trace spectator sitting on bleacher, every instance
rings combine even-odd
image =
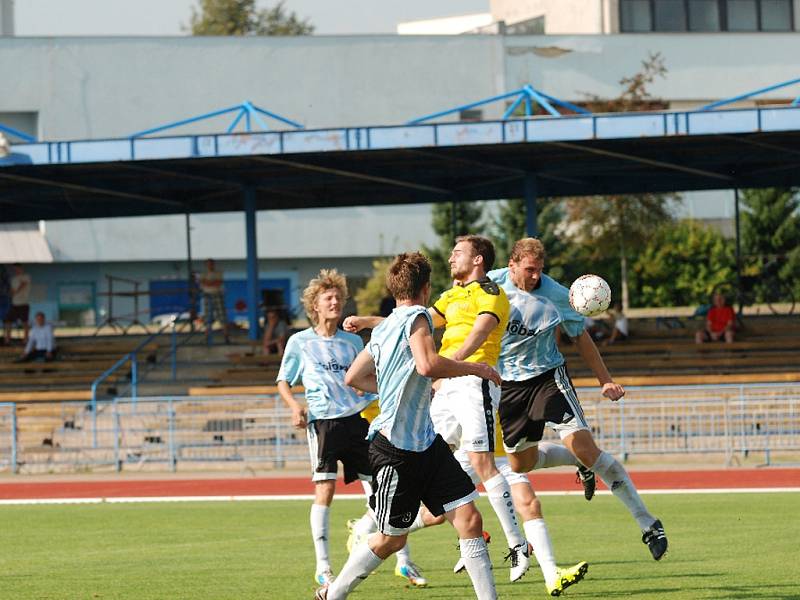
[[[277,354],[278,357],[282,357],[283,355],[289,331],[287,322],[283,315],[283,311],[275,307],[271,307],[266,311],[266,315],[262,350],[264,355],[271,354]]]
[[[629,330],[628,319],[623,312],[621,304],[615,303],[613,307],[609,312],[610,316],[610,320],[612,324],[610,337],[603,343],[606,345],[614,344],[616,342],[628,340]]]
[[[696,344],[701,344],[705,342],[724,340],[727,344],[734,341],[736,315],[732,307],[727,305],[725,298],[722,294],[716,293],[713,297],[713,305],[707,312],[704,329],[697,331],[695,337]]]
[[[45,315],[41,312],[36,312],[34,324],[30,330],[28,340],[23,355],[17,360],[20,362],[27,362],[39,359],[50,361],[55,358],[56,348],[54,332],[52,325],[46,321]]]
[[[586,316],[588,317],[584,317],[584,328],[595,342],[599,342],[607,337],[609,328],[605,322]]]

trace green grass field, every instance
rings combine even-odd
[[[41,506],[5,506],[0,509],[0,598],[17,600],[92,599],[228,600],[313,598],[314,556],[308,526],[308,501],[255,501]],[[597,496],[590,504],[578,497],[544,497],[543,504],[560,565],[585,560],[591,564],[586,580],[566,592],[564,598],[628,598],[666,600],[760,598],[774,600],[800,599],[798,493],[765,494],[651,495],[644,497],[653,512],[663,519],[670,542],[670,552],[659,564],[652,561],[633,522],[613,496]],[[431,586],[426,590],[406,589],[402,580],[393,576],[393,557],[350,597],[425,600],[473,597],[468,577],[450,572],[457,555],[454,530],[445,525],[412,535],[412,558],[422,566]],[[500,598],[546,598],[538,566],[520,582],[510,585],[503,561],[502,533],[486,500],[479,501],[485,525],[494,538],[490,547]],[[335,570],[345,561],[345,519],[360,515],[363,503],[353,500],[337,500],[332,511],[331,550]]]

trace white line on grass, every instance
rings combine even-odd
[[[205,496],[163,496],[127,497],[60,498],[28,499],[0,499],[0,505],[41,505],[74,504],[129,503],[186,502],[247,501],[313,500],[315,496],[311,494],[273,494],[271,495],[227,495]],[[639,490],[639,494],[715,494],[800,492],[800,487],[770,487],[768,488],[722,488],[700,489],[671,489]],[[536,494],[540,496],[583,496],[583,491],[543,491]],[[364,500],[364,494],[336,494],[337,499]],[[611,495],[608,490],[597,491],[597,495]]]

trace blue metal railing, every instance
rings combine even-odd
[[[197,331],[193,331],[179,344],[177,339],[178,325],[173,322],[164,325],[156,332],[147,337],[130,352],[121,357],[117,362],[94,380],[91,386],[91,400],[93,443],[93,447],[97,448],[97,424],[98,388],[105,380],[129,362],[131,366],[130,377],[130,387],[131,399],[135,407],[138,396],[139,370],[138,365],[138,353],[169,328],[171,336],[169,357],[171,364],[171,377],[174,382],[177,378],[177,351],[179,346],[187,343]],[[158,359],[153,363],[158,365]]]
[[[254,396],[123,398],[101,401],[100,421],[94,425],[99,443],[94,444],[84,403],[62,403],[73,424],[56,432],[58,443],[42,454],[39,446],[17,450],[17,438],[8,446],[10,414],[0,412],[0,465],[16,465],[19,458],[27,469],[62,467],[82,468],[113,465],[120,471],[127,465],[155,464],[174,470],[180,465],[267,464],[275,468],[308,460],[306,434],[293,428],[290,411],[276,394]],[[578,393],[598,446],[622,458],[647,455],[721,455],[728,465],[748,456],[763,456],[765,464],[795,459],[800,447],[800,384],[742,384],[628,388],[627,399],[617,404],[602,398],[597,388],[578,388]],[[51,417],[24,416],[27,423]]]

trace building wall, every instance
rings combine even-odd
[[[490,5],[492,16],[495,21],[504,21],[510,25],[537,17],[544,16],[545,20],[545,33],[549,35],[556,34],[596,34],[605,32],[604,17],[607,10],[608,0],[491,0]]]
[[[312,128],[374,124],[396,124],[464,102],[466,98],[482,98],[504,91],[502,37],[490,36],[408,37],[404,36],[308,37],[288,38],[254,37],[94,38],[0,38],[0,80],[18,82],[0,96],[0,112],[38,111],[38,137],[46,140],[123,137],[145,129],[238,104],[246,100]],[[223,130],[233,120],[230,116],[215,122],[205,122],[180,129],[185,133]]]

